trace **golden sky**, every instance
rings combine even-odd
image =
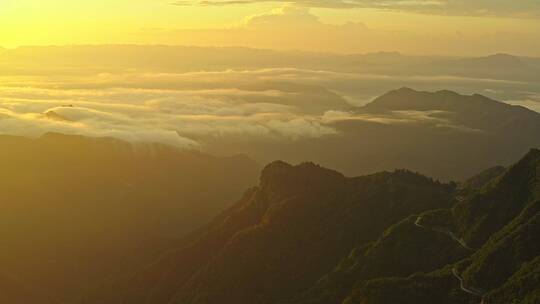
[[[0,0],[0,46],[12,48],[23,45],[114,44],[160,44],[222,46],[243,46],[282,49],[301,49],[347,53],[379,51],[397,51],[422,54],[478,54],[506,52],[540,57],[540,0],[472,0],[468,1],[448,0],[384,1],[362,0],[295,0],[287,1],[249,0],[233,1],[219,0],[211,1],[137,0],[94,0],[90,1],[58,0]]]

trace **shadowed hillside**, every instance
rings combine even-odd
[[[126,295],[121,298],[130,303],[273,303],[287,298],[307,288],[335,266],[353,247],[376,240],[377,236],[394,222],[401,220],[412,214],[450,205],[453,186],[439,183],[420,175],[406,171],[387,172],[356,178],[347,178],[336,172],[322,168],[310,163],[294,166],[281,162],[274,162],[263,170],[259,186],[247,192],[243,199],[216,219],[211,225],[180,242],[176,248],[166,253],[155,263],[141,270],[127,282],[118,282],[111,290],[114,299],[120,291]],[[120,301],[117,297],[109,303]]]
[[[445,234],[463,247],[468,248],[470,256],[460,261],[447,259],[448,266],[429,273],[418,273],[409,277],[395,278],[382,278],[356,284],[346,302],[376,304],[395,303],[391,300],[399,297],[401,303],[431,303],[436,298],[438,303],[478,303],[482,300],[486,303],[536,303],[540,296],[537,261],[540,251],[538,236],[540,231],[538,194],[539,184],[538,178],[540,155],[539,150],[532,150],[520,161],[483,188],[457,204],[452,209],[425,213],[417,223],[423,228]]]
[[[60,300],[75,299],[94,285],[113,274],[140,243],[155,239],[175,239],[204,224],[222,210],[248,186],[256,181],[257,165],[246,157],[217,158],[196,152],[184,151],[161,145],[134,145],[114,139],[96,139],[56,134],[48,134],[38,139],[4,136],[0,136],[0,165],[3,169],[0,175],[2,211],[0,237],[1,247],[0,262],[3,272],[32,287],[39,286],[40,291]]]
[[[168,247],[154,263],[142,265],[136,273],[122,278],[102,289],[88,300],[93,303],[261,303],[291,304],[364,303],[376,304],[395,303],[478,303],[483,299],[492,303],[506,303],[507,299],[521,299],[526,303],[534,303],[538,297],[536,258],[540,252],[538,236],[538,185],[539,151],[533,150],[520,161],[503,172],[492,169],[470,179],[476,183],[465,192],[454,184],[442,184],[420,175],[402,170],[351,178],[309,163],[294,166],[281,162],[272,163],[263,170],[259,186],[249,190],[236,205],[217,217],[211,224]]]

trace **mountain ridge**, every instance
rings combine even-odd
[[[246,194],[243,199],[217,219],[200,234],[184,245],[162,257],[157,263],[135,276],[124,288],[128,291],[146,281],[144,290],[153,290],[145,295],[134,293],[123,300],[132,303],[213,303],[219,298],[221,303],[264,303],[286,298],[313,283],[326,271],[330,270],[340,257],[357,244],[361,244],[373,239],[393,221],[405,217],[411,212],[449,205],[449,194],[454,186],[436,182],[423,176],[404,170],[400,170],[353,178],[347,178],[336,172],[308,162],[294,166],[281,162],[274,162],[263,169],[260,185]],[[311,254],[306,256],[301,253],[309,248]],[[267,274],[254,280],[256,273]],[[244,284],[241,290],[237,288],[240,281]],[[283,269],[279,263],[284,263],[289,266]],[[185,268],[178,268],[178,265],[191,265]],[[345,227],[356,227],[350,230]],[[284,174],[291,177],[283,178]]]
[[[509,297],[510,289],[524,278],[534,278],[537,269],[535,259],[540,253],[538,238],[540,226],[540,206],[538,198],[540,183],[534,172],[540,172],[540,150],[532,149],[521,160],[500,174],[480,173],[481,181],[464,197],[456,184],[443,184],[405,169],[349,178],[309,162],[294,166],[281,161],[273,162],[264,168],[259,186],[247,192],[242,200],[207,227],[205,233],[197,236],[186,246],[181,246],[138,275],[138,279],[124,284],[125,300],[130,303],[179,303],[200,304],[204,303],[347,304],[425,303],[474,303],[486,298],[495,303]],[[522,296],[535,299],[538,289],[529,284]],[[130,286],[151,290],[151,294],[130,293]],[[499,199],[485,210],[483,202],[492,198],[494,192]],[[139,285],[152,272],[155,279]],[[460,219],[464,215],[472,214],[473,221]],[[191,270],[187,272],[183,266],[188,260]],[[491,225],[490,218],[498,219]]]

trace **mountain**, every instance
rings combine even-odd
[[[487,169],[472,177],[466,180],[460,187],[464,193],[478,191],[491,182],[497,177],[501,175],[506,172],[506,168],[502,166],[496,166],[491,168]]]
[[[93,303],[216,303],[335,304],[436,303],[454,304],[463,303],[536,303],[540,296],[538,267],[540,224],[540,150],[531,150],[525,157],[502,172],[498,169],[484,171],[470,180],[483,180],[465,193],[455,184],[444,184],[406,170],[401,170],[351,178],[310,163],[293,166],[283,162],[273,162],[262,171],[259,186],[247,191],[241,200],[205,227],[167,247],[155,261],[141,265],[135,273],[109,285]]]
[[[513,106],[493,100],[481,95],[461,95],[451,91],[425,92],[417,91],[407,88],[402,88],[376,98],[373,102],[358,110],[361,115],[380,118],[386,125],[387,132],[383,125],[370,131],[376,136],[379,145],[384,147],[389,151],[379,151],[388,159],[401,159],[400,166],[414,169],[432,176],[442,177],[440,172],[453,172],[449,177],[460,180],[485,168],[500,164],[509,164],[522,155],[531,147],[538,147],[540,143],[535,137],[540,131],[540,114],[521,107]]]
[[[338,54],[303,51],[279,51],[267,49],[258,49],[239,47],[206,47],[184,46],[142,45],[74,45],[72,46],[24,46],[12,49],[0,49],[0,66],[8,73],[20,73],[39,74],[54,70],[65,72],[73,68],[77,73],[112,72],[130,69],[165,72],[222,71],[230,69],[236,70],[270,68],[293,68],[367,74],[401,76],[442,76],[481,77],[489,79],[502,79],[512,81],[517,79],[535,81],[534,74],[540,66],[538,58],[499,53],[480,57],[462,57],[416,56],[402,54],[395,52],[382,52],[359,54]],[[375,84],[379,86],[386,81],[392,82],[394,86],[405,81],[411,85],[426,85],[426,81],[417,81],[408,78],[396,80],[392,78],[384,79],[378,78]],[[439,85],[429,85],[430,89]]]
[[[124,267],[130,254],[144,243],[165,244],[171,239],[176,239],[203,225],[224,209],[249,186],[257,182],[258,165],[245,156],[215,157],[195,151],[186,151],[163,145],[132,144],[115,139],[72,136],[50,133],[35,139],[0,135],[0,165],[3,169],[0,175],[2,211],[0,215],[0,243],[2,247],[0,254],[0,266],[3,272],[26,286],[39,286],[42,291],[51,292],[55,299],[64,302],[77,300],[81,295]]]
[[[8,115],[15,118],[4,121],[6,132],[35,136],[47,130],[88,134],[113,134],[124,139],[153,140],[181,145],[197,143],[207,153],[218,155],[246,154],[262,164],[278,159],[293,163],[311,161],[339,171],[350,177],[405,167],[442,180],[462,180],[494,165],[508,166],[532,147],[539,147],[539,113],[504,103],[521,104],[534,109],[540,92],[537,59],[501,54],[472,58],[438,58],[388,53],[354,54],[347,55],[232,48],[216,48],[164,46],[103,45],[99,46],[23,47],[0,52],[0,66],[5,75],[13,79],[0,98],[17,105]],[[34,116],[37,123],[28,128],[22,114]],[[78,129],[79,123],[88,123],[92,128]],[[141,103],[153,105],[139,113]],[[112,107],[107,104],[111,102],[130,106]],[[417,88],[396,90],[400,86]]]
[[[540,253],[539,241],[540,223],[540,203],[538,196],[540,185],[538,177],[540,170],[540,151],[532,150],[519,162],[471,196],[459,202],[452,209],[427,212],[417,219],[417,224],[435,233],[444,234],[469,251],[469,256],[461,260],[447,259],[445,266],[431,272],[420,269],[418,273],[408,276],[379,278],[357,283],[348,296],[346,303],[393,303],[392,298],[399,297],[401,303],[477,303],[481,300],[485,303],[535,303],[540,299],[538,257]]]
[[[336,268],[323,277],[312,287],[292,300],[284,303],[301,303],[305,304],[326,303],[333,303],[340,304],[356,287],[364,282],[383,277],[403,277],[419,272],[431,272],[450,263],[459,261],[469,256],[470,251],[444,234],[425,229],[418,223],[418,216],[411,216],[387,229],[376,242],[367,245],[362,245],[352,250],[350,254],[341,261]]]
[[[462,181],[484,169],[499,165],[507,166],[523,155],[532,147],[540,147],[540,114],[519,106],[514,106],[491,99],[481,95],[463,95],[450,91],[425,92],[406,88],[394,90],[374,99],[371,103],[348,112],[327,113],[325,117],[328,126],[336,130],[336,136],[324,136],[311,139],[301,138],[295,141],[245,142],[234,141],[235,145],[256,159],[267,160],[277,157],[292,162],[300,162],[306,159],[337,170],[349,176],[372,173],[399,168],[405,168],[440,179]],[[209,140],[208,146],[211,150],[232,152],[230,144],[221,143],[217,141]]]
[[[540,290],[538,290],[540,272],[540,257],[537,257],[533,260],[523,264],[519,270],[515,273],[501,286],[490,293],[487,297],[485,302],[492,303],[510,303],[513,301],[521,301],[521,303],[538,303],[540,300]]]
[[[474,68],[487,69],[491,68],[500,69],[514,69],[521,68],[528,65],[518,56],[502,53],[497,54],[489,55],[484,57],[468,58],[460,59],[448,62],[451,64],[456,65],[456,64]]]
[[[332,268],[355,247],[375,241],[379,235],[393,223],[404,219],[413,214],[436,208],[444,208],[450,206],[455,185],[439,183],[418,174],[403,170],[352,178],[348,178],[339,173],[308,163],[293,166],[283,162],[274,162],[266,167],[261,174],[259,186],[248,191],[241,200],[214,220],[211,224],[181,241],[175,247],[168,250],[156,261],[144,267],[127,281],[114,283],[109,289],[110,301],[103,301],[104,296],[99,297],[101,303],[258,303],[274,303],[288,298],[309,287]],[[124,295],[119,300],[118,294]]]
[[[82,68],[78,73],[93,72],[97,70],[109,72],[128,69],[143,69],[147,71],[174,72],[203,71],[221,71],[229,69],[256,69],[262,67],[285,67],[293,64],[299,67],[322,67],[330,65],[336,62],[343,62],[342,56],[332,54],[296,51],[280,51],[239,47],[206,47],[184,46],[144,45],[74,45],[72,46],[22,46],[17,48],[0,51],[0,65],[7,68],[11,72],[18,73],[39,65],[33,73],[40,73],[49,69],[65,70],[76,68]],[[11,69],[14,65],[19,67]]]
[[[495,79],[534,80],[534,74],[539,72],[539,67],[533,59],[529,58],[516,56],[508,54],[500,53],[481,57],[471,58],[451,59],[439,60],[429,63],[433,72],[440,73],[445,72],[454,75],[459,75],[471,77],[483,77]]]
[[[538,131],[540,124],[539,120],[540,114],[522,107],[509,105],[477,94],[468,96],[445,90],[434,92],[422,92],[407,88],[402,88],[390,92],[377,98],[371,103],[360,109],[359,113],[366,113],[371,114],[413,111],[426,114],[425,119],[431,119],[441,127],[460,128],[464,131],[493,133],[498,132],[525,132]]]

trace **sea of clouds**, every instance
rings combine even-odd
[[[449,85],[471,91],[475,88],[520,87],[520,82],[447,76],[390,76],[291,68],[279,68],[168,73],[137,70],[112,72],[83,72],[79,69],[60,73],[36,73],[20,72],[0,77],[0,133],[36,137],[48,132],[56,132],[101,137],[114,137],[133,142],[158,142],[186,148],[202,148],[206,139],[236,137],[275,140],[294,140],[338,135],[339,131],[335,126],[336,122],[354,120],[385,124],[426,123],[471,131],[441,119],[436,113],[427,111],[422,113],[398,112],[376,116],[357,113],[356,108],[369,102],[376,96],[405,83],[421,88],[443,88]],[[514,99],[510,103],[538,110],[538,104],[534,96],[529,99]]]

